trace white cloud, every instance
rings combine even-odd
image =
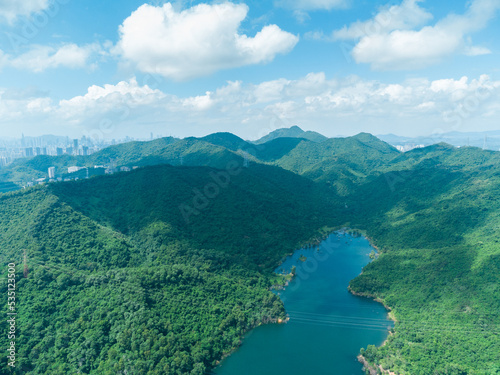
[[[175,11],[171,3],[158,7],[144,4],[135,11],[120,26],[120,39],[117,45],[116,52],[143,72],[155,73],[178,80],[208,75],[219,70],[254,64],[271,62],[279,53],[288,53],[298,43],[298,37],[282,30],[276,25],[267,25],[253,37],[238,33],[238,29],[248,12],[248,7],[244,4],[223,3],[211,5],[201,4],[180,12]]]
[[[34,117],[44,116],[47,114],[51,114],[54,109],[52,99],[47,96],[47,93],[40,92],[32,88],[24,90],[9,90],[0,88],[0,114],[1,124],[10,121],[16,121],[27,122]]]
[[[373,69],[380,70],[396,70],[419,69],[439,62],[443,57],[448,56],[455,52],[461,45],[462,38],[461,34],[451,33],[431,27],[427,27],[419,31],[394,31],[389,34],[376,34],[364,37],[359,42],[353,49],[352,54],[357,63],[370,63]]]
[[[182,105],[187,108],[202,111],[206,110],[212,107],[215,103],[215,102],[212,98],[213,94],[210,92],[206,92],[206,94],[201,96],[191,97],[181,100]]]
[[[5,19],[9,22],[11,22],[19,16],[27,16],[33,13],[39,12],[45,9],[49,6],[49,0],[0,0],[0,17]]]
[[[431,101],[427,102],[425,102],[420,104],[415,108],[418,110],[427,111],[432,110],[435,108],[436,104],[435,102]]]
[[[444,92],[452,94],[458,92],[462,92],[467,90],[468,86],[468,77],[464,76],[459,80],[449,79],[445,79],[437,80],[433,81],[430,87],[431,90],[436,93],[440,92]]]
[[[39,98],[33,99],[28,102],[27,101],[26,108],[27,110],[32,113],[47,113],[51,111],[52,109],[52,99],[47,97],[43,98]]]
[[[328,82],[324,73],[310,73],[302,79],[294,80],[280,79],[261,83],[257,85],[253,85],[248,97],[255,103],[267,103],[284,97],[288,98],[292,98],[322,93],[326,89],[331,88],[333,81]]]
[[[464,52],[467,56],[477,56],[490,54],[493,52],[487,48],[479,46],[466,46]]]
[[[365,81],[355,77],[338,83],[334,88],[314,96],[305,97],[305,103],[312,105],[317,109],[321,108],[358,110],[367,114],[382,108],[386,111],[391,108],[401,111],[411,110],[423,105],[428,107],[431,102],[442,108],[447,105],[474,93],[480,89],[493,90],[496,83],[485,75],[469,82],[468,77],[463,77],[459,80],[445,79],[432,81],[422,80],[412,80],[398,84],[385,84],[375,81]]]
[[[404,0],[400,5],[396,5],[383,9],[372,19],[364,22],[358,21],[350,25],[349,27],[345,26],[341,30],[334,31],[332,35],[334,39],[356,39],[364,37],[368,35],[388,33],[394,30],[408,30],[425,24],[433,18],[431,14],[417,5],[423,0]]]
[[[68,68],[78,68],[93,67],[89,63],[91,56],[100,50],[100,46],[96,44],[81,46],[72,43],[63,45],[57,48],[48,46],[34,46],[27,52],[14,58],[9,57],[8,61],[5,65],[9,65],[15,68],[27,70],[35,72],[42,72],[48,69],[63,67]]]
[[[426,26],[418,30],[412,30],[430,19],[430,14],[418,6],[418,0],[404,0],[401,5],[382,11],[371,20],[364,22],[358,22],[350,26],[334,32],[333,37],[337,39],[360,39],[351,52],[356,62],[371,64],[372,68],[378,70],[396,70],[419,69],[440,62],[445,58],[456,53],[461,53],[473,56],[488,53],[487,48],[472,46],[469,35],[485,28],[490,20],[495,17],[496,13],[500,8],[500,0],[473,0],[464,15],[451,14],[440,20],[433,26]]]
[[[283,92],[285,88],[292,82],[283,78],[278,80],[264,82],[255,86],[253,92],[256,102],[268,102],[279,99],[283,96]]]
[[[500,81],[495,81],[485,74],[477,78],[463,77],[459,79],[448,78],[431,81],[423,78],[391,83],[364,80],[354,76],[343,79],[327,79],[324,73],[311,73],[306,76],[295,80],[285,78],[256,84],[247,84],[237,81],[198,95],[180,97],[152,88],[144,83],[140,83],[134,78],[114,84],[88,87],[86,94],[57,102],[52,101],[46,93],[30,90],[19,92],[8,92],[0,89],[0,127],[6,128],[11,124],[29,123],[43,126],[45,132],[54,130],[54,124],[62,124],[56,133],[65,134],[64,126],[79,130],[81,134],[91,134],[103,124],[108,138],[118,138],[126,135],[139,136],[150,132],[183,136],[198,136],[217,131],[230,131],[252,140],[279,127],[298,124],[304,128],[319,131],[331,136],[366,131],[382,134],[391,132],[404,135],[429,134],[439,128],[445,131],[489,130],[497,128],[500,114]]]
[[[348,6],[350,0],[277,0],[274,5],[281,7],[289,9],[306,11],[323,10],[329,10],[337,8],[344,8]]]
[[[130,108],[153,105],[166,96],[160,90],[152,89],[147,85],[140,86],[134,77],[128,81],[122,81],[115,85],[107,84],[101,87],[96,85],[89,87],[87,93],[82,96],[77,96],[68,100],[61,100],[59,103],[59,112],[65,117],[71,117],[76,118],[79,116],[87,116],[90,114],[101,114],[114,109],[124,107]]]

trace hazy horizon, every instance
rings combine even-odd
[[[444,133],[438,133],[412,137],[393,133],[381,134],[375,134],[367,132],[377,137],[389,137],[393,136],[399,138],[408,138],[409,140],[418,139],[435,139],[437,143],[442,136],[457,135],[461,135],[466,136],[470,135],[491,136],[500,136],[500,130],[492,130],[490,131],[480,131],[462,132],[452,131]],[[253,139],[246,139],[233,132],[212,132],[198,136],[190,135],[183,137],[174,137],[180,139],[192,137],[201,138],[216,133],[231,133],[247,141],[256,141],[276,130],[283,129],[289,129],[290,127],[286,128],[279,128],[262,135],[261,137]],[[75,138],[70,137],[72,136],[61,134],[46,134],[36,135],[24,134],[24,137],[32,138],[47,137],[67,138],[71,140]],[[133,137],[129,135],[120,138],[116,138],[116,140],[124,140],[125,138],[136,139],[146,141],[151,140],[151,133],[141,136]],[[349,135],[339,134],[332,136],[326,136],[329,138],[341,138],[350,137],[364,132],[357,132],[359,133]],[[9,141],[21,140],[23,137],[6,137],[0,135],[0,140]],[[153,134],[153,139],[173,136],[162,134]],[[297,126],[305,132],[315,130],[305,129],[298,125],[291,125],[293,126]],[[103,140],[109,142],[115,138],[102,138],[98,140]],[[322,133],[316,132],[322,135],[326,135]]]

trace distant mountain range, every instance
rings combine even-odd
[[[390,134],[375,135],[380,139],[394,146],[417,145],[429,146],[430,145],[444,142],[456,147],[471,146],[496,151],[500,150],[500,130],[496,131],[472,132],[458,132],[456,131],[425,136],[409,137]],[[245,141],[233,134],[240,142],[241,150],[251,144],[258,145],[280,138],[295,138],[304,139],[319,143],[329,138],[315,131],[305,131],[296,125],[289,128],[283,128],[277,129],[257,140],[251,141]],[[28,136],[24,137],[24,142],[29,145],[41,140],[46,144],[50,144],[54,145],[69,142],[69,137],[65,136],[44,135],[37,137],[32,137]],[[198,138],[210,142],[221,134],[232,134],[230,133],[215,133],[204,137]],[[165,139],[179,140],[179,138],[167,137]],[[236,144],[233,138],[233,149]],[[195,137],[188,137],[187,139],[192,139]]]
[[[496,131],[474,132],[457,132],[457,131],[431,135],[427,136],[411,137],[400,136],[392,134],[377,135],[378,138],[394,146],[407,146],[408,150],[416,146],[427,146],[440,143],[447,143],[456,147],[472,146],[495,151],[500,151],[500,130]],[[309,140],[315,142],[323,142],[329,138],[315,131],[305,131],[296,125],[291,127],[278,129],[251,143],[262,144],[278,138],[300,138]]]
[[[376,136],[382,140],[395,146],[412,146],[420,145],[427,146],[443,142],[458,147],[471,146],[496,151],[500,151],[500,131],[489,131],[485,132],[451,132],[427,136],[415,137],[407,137],[399,136],[392,134],[380,135]]]
[[[279,129],[256,141],[247,141],[231,133],[215,133],[201,138],[191,137],[181,139],[170,137],[161,138],[150,141],[136,141],[110,146],[89,156],[39,156],[28,159],[19,159],[10,165],[0,169],[0,182],[4,183],[0,191],[14,190],[26,182],[46,177],[49,167],[56,166],[56,174],[65,177],[69,166],[88,167],[104,165],[114,168],[124,167],[128,168],[162,164],[195,166],[199,165],[222,168],[232,159],[237,158],[243,161],[273,164],[308,177],[330,182],[342,191],[353,180],[366,176],[365,167],[376,168],[401,153],[392,146],[410,149],[444,142],[458,147],[463,146],[463,142],[479,145],[481,139],[491,146],[500,139],[500,132],[474,133],[446,133],[437,138],[406,138],[390,134],[377,137],[367,133],[361,133],[353,137],[335,138],[328,138],[316,132],[306,132],[297,126]],[[358,149],[370,146],[362,152]],[[79,178],[86,175],[81,171]]]

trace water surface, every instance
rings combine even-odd
[[[365,237],[353,237],[343,232],[339,232],[332,235],[320,244],[319,248],[298,250],[283,263],[275,272],[290,272],[292,265],[296,267],[297,276],[284,291],[279,292],[290,318],[287,324],[271,324],[258,327],[246,335],[240,348],[222,362],[221,366],[215,370],[215,375],[319,375],[326,374],[339,375],[363,375],[362,366],[356,359],[360,349],[370,344],[379,345],[384,341],[392,324],[387,318],[387,312],[382,305],[366,298],[354,296],[347,291],[348,282],[361,273],[363,267],[370,262],[369,254],[373,249]]]

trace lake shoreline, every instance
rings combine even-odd
[[[395,323],[398,322],[397,321],[391,308],[387,305],[383,299],[367,293],[361,293],[353,291],[349,285],[347,290],[352,294],[356,296],[367,298],[371,299],[383,305],[388,312],[387,317]],[[371,375],[377,375],[377,368],[384,374],[393,375],[397,375],[389,370],[385,370],[382,366],[378,365],[371,365],[368,361],[363,355],[359,354],[357,357],[358,361],[363,364],[363,369]],[[389,329],[387,339],[378,347],[380,348],[387,344],[388,337],[393,334]]]
[[[348,291],[352,294],[357,296],[371,299],[379,303],[381,303],[388,312],[388,318],[395,323],[398,322],[392,310],[392,308],[387,305],[384,300],[374,295],[367,293],[362,293],[354,291],[349,284]],[[377,375],[377,368],[384,374],[392,375],[396,375],[395,373],[385,369],[381,366],[373,365],[369,363],[363,355],[359,354],[357,357],[358,361],[363,364],[363,369],[369,372],[370,375]],[[378,256],[381,252],[377,245],[375,245],[374,240],[365,233],[367,232],[357,229],[351,229],[358,232],[367,239],[372,247],[376,249]],[[389,331],[388,337],[378,348],[385,346],[388,339],[393,333]]]
[[[376,296],[365,293],[360,293],[353,290],[349,285],[347,289],[352,294],[356,296],[367,298],[371,299],[383,305],[388,312],[388,318],[396,324],[397,320],[392,310],[392,308],[387,305],[384,300]],[[363,370],[368,371],[370,375],[377,375],[377,368],[384,374],[393,375],[397,375],[389,370],[385,370],[382,366],[371,365],[366,359],[363,355],[359,354],[357,357],[358,361],[363,365]],[[358,233],[367,239],[371,247],[373,247],[376,251],[378,256],[381,252],[379,248],[375,243],[373,239],[367,235],[365,231],[358,229],[347,228],[350,230]],[[383,347],[387,342],[388,338],[387,339],[378,347]],[[388,331],[388,337],[393,333]]]
[[[294,261],[304,263],[305,259],[309,259],[310,254],[315,254],[316,250],[319,250],[319,244],[326,240],[327,245],[329,243],[328,238],[334,235],[335,239],[332,238],[333,243],[340,243],[343,249],[341,253],[345,255],[333,255],[336,257],[340,256],[345,257],[349,252],[349,245],[351,245],[353,239],[363,237],[363,241],[369,245],[365,250],[360,252],[359,249],[354,253],[360,256],[367,256],[370,249],[378,251],[371,240],[363,233],[359,230],[354,229],[344,226],[333,230],[329,228],[328,233],[323,232],[322,238],[317,237],[312,239],[308,244],[296,249],[290,254],[281,259],[275,271],[276,274],[285,277],[285,278],[278,281],[273,285],[271,286],[271,290],[281,298],[281,292],[287,290],[289,285],[297,278],[300,276],[302,281],[310,279],[308,273],[313,272],[314,271],[303,270],[299,270],[301,266],[298,266],[297,273],[294,272],[295,266],[290,269],[291,264],[289,262],[287,266],[283,266],[289,257],[294,256]],[[244,335],[237,345],[228,352],[224,354],[222,358],[216,363],[213,374],[218,374],[218,369],[222,366],[225,359],[241,348],[247,334],[258,327],[266,325],[274,325],[274,323],[286,323],[290,320],[289,309],[294,310],[288,306],[284,308],[288,317],[281,322],[277,319],[272,319],[263,321],[246,331]],[[371,299],[383,305],[378,308],[378,314],[384,314],[389,325],[391,320],[394,321],[391,316],[388,318],[381,308],[383,306],[385,310],[390,312],[391,310],[383,301],[374,297],[375,296],[364,295],[355,292],[350,289],[349,284],[352,280],[360,274],[358,269],[357,274],[352,274],[347,282],[343,288],[344,292],[347,288],[349,294],[363,297],[363,299]],[[352,352],[352,356],[351,358],[355,360],[358,355],[358,360],[360,360],[359,353],[360,348],[364,347],[368,344],[366,342],[356,348],[356,350]],[[327,257],[321,260],[322,262],[337,252],[332,249],[336,249],[335,245],[322,256],[328,255]],[[387,340],[387,335],[391,333],[385,330],[385,334],[380,338],[380,342],[384,341],[383,345]],[[317,259],[312,259],[312,266],[309,264],[310,269],[315,271]],[[305,320],[316,319],[315,317],[307,316]],[[364,268],[370,261],[367,263],[363,263]],[[363,371],[360,366],[359,368],[360,373]],[[303,250],[305,255],[300,254]],[[365,364],[369,365],[367,360]],[[347,237],[344,241],[343,237]],[[279,268],[283,265],[282,269]]]
[[[221,358],[216,362],[216,365],[212,371],[213,371],[218,367],[221,365],[224,360],[225,359],[230,356],[240,348],[243,342],[245,336],[253,330],[261,326],[269,324],[285,324],[291,319],[288,317],[284,319],[278,318],[273,318],[266,321],[262,321],[250,328],[246,330],[239,341],[237,346],[233,348],[229,351],[228,352],[223,354]]]
[[[360,354],[359,354],[357,358],[359,362],[363,364],[363,369],[364,371],[369,373],[369,375],[378,375],[377,368],[383,373],[381,374],[394,375],[398,375],[393,372],[386,370],[381,366],[380,365],[375,367],[368,362],[365,357]]]

